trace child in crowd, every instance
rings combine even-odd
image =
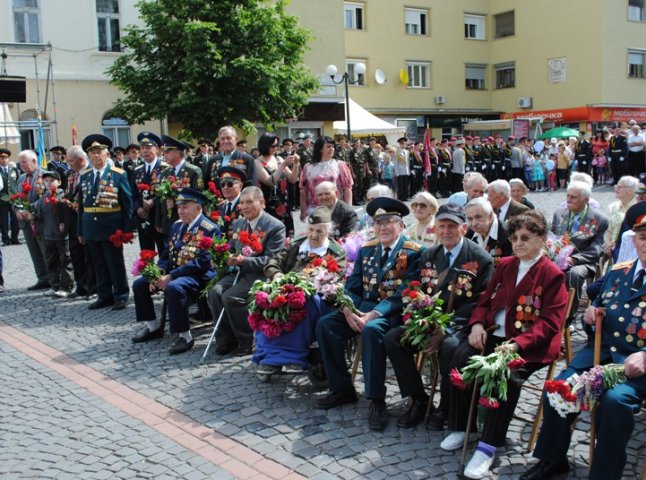
[[[544,166],[542,158],[540,154],[536,153],[534,156],[534,161],[532,178],[534,185],[535,191],[539,192],[543,192],[545,189],[545,182]]]
[[[389,154],[386,154],[383,159],[383,166],[382,170],[383,180],[388,187],[392,190],[394,190],[394,167],[391,163],[391,158]]]
[[[549,190],[553,192],[556,187],[556,155],[552,153],[549,157],[545,162],[547,182],[549,186]]]
[[[600,149],[596,153],[593,159],[592,164],[594,171],[597,183],[602,185],[605,184],[606,179],[607,167],[607,159],[605,155],[605,151]]]
[[[68,237],[63,221],[64,213],[63,205],[58,204],[62,201],[64,191],[59,188],[61,182],[60,175],[55,171],[48,171],[43,173],[42,177],[45,184],[46,192],[34,205],[34,216],[44,227],[43,235],[45,248],[44,255],[50,279],[51,289],[45,295],[54,295],[61,298],[67,298],[72,292],[74,284]]]

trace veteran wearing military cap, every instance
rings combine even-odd
[[[607,275],[602,287],[593,304],[586,309],[583,320],[588,324],[593,325],[599,309],[603,308],[601,343],[601,364],[623,364],[627,382],[618,384],[604,393],[596,409],[597,440],[589,475],[590,479],[607,480],[620,479],[626,462],[626,448],[635,424],[634,414],[639,411],[641,404],[646,398],[646,283],[643,279],[646,275],[646,203],[638,203],[627,212],[626,218],[635,234],[633,240],[638,256],[637,260],[615,264]],[[546,480],[556,475],[568,472],[570,468],[567,457],[572,433],[571,426],[578,415],[569,413],[564,419],[550,405],[544,396],[544,419],[534,454],[540,461],[520,478],[526,480]],[[592,345],[587,345],[575,355],[568,368],[556,378],[563,380],[593,368],[594,353]]]
[[[246,176],[243,171],[234,167],[228,166],[219,168],[217,173],[218,179],[222,194],[225,200],[218,208],[218,214],[222,220],[222,232],[228,236],[232,224],[236,219],[240,217],[240,207],[239,203],[241,191],[246,180]]]
[[[365,383],[365,395],[372,403],[368,421],[371,429],[383,430],[387,424],[385,375],[386,371],[386,350],[384,344],[384,336],[391,329],[401,324],[401,314],[403,307],[402,292],[406,286],[406,279],[419,275],[419,256],[422,246],[409,240],[403,235],[404,225],[402,218],[409,214],[409,209],[402,201],[381,196],[367,204],[367,212],[372,217],[377,238],[363,245],[356,260],[353,272],[345,285],[346,293],[351,297],[358,313],[348,308],[323,316],[316,325],[316,336],[329,382],[330,394],[314,402],[317,408],[328,409],[357,401],[357,395],[345,362],[344,342],[361,334],[362,348],[362,360]]]
[[[209,147],[213,148],[213,143],[209,140],[205,138],[200,138],[197,143],[198,145],[198,149],[195,156],[188,160],[193,164],[193,165],[201,169],[203,173],[203,177],[207,178],[206,177],[206,169],[210,159],[214,156],[208,154]]]
[[[112,145],[112,141],[103,135],[93,134],[83,139],[82,146],[87,153],[92,167],[80,176],[78,195],[78,225],[77,229],[80,243],[87,244],[96,272],[96,284],[98,299],[87,308],[95,309],[112,306],[112,310],[120,310],[127,306],[129,290],[123,255],[123,248],[109,240],[117,231],[132,232],[133,205],[130,185],[125,171],[108,164],[108,151]]]
[[[135,343],[145,342],[164,336],[164,326],[156,318],[152,295],[161,291],[167,301],[171,334],[179,334],[168,351],[171,355],[185,352],[194,346],[194,340],[190,332],[189,309],[190,301],[198,296],[206,284],[214,275],[211,265],[211,259],[207,249],[201,247],[200,243],[205,236],[211,238],[221,235],[220,229],[202,214],[203,206],[207,201],[206,195],[197,190],[188,187],[180,189],[176,201],[178,209],[179,220],[173,224],[165,248],[158,261],[158,265],[164,273],[152,282],[143,276],[136,279],[133,286],[137,322],[147,322],[144,330],[131,340]]]
[[[47,164],[47,169],[52,171],[56,171],[61,178],[61,188],[65,189],[67,187],[68,177],[71,171],[70,166],[66,162],[66,149],[62,146],[55,146],[49,149],[49,151],[52,155],[51,154],[51,159]]]
[[[467,228],[464,210],[459,206],[452,204],[445,204],[439,208],[435,218],[435,234],[440,244],[424,251],[419,260],[419,275],[413,275],[408,279],[421,281],[421,289],[431,295],[439,294],[439,298],[444,301],[443,308],[448,309],[451,295],[453,298],[454,325],[446,331],[448,336],[438,334],[432,348],[437,349],[441,346],[440,355],[440,370],[443,379],[441,387],[442,401],[438,410],[434,415],[432,427],[441,429],[446,420],[448,409],[448,381],[443,380],[448,377],[448,361],[461,340],[461,332],[467,324],[471,312],[493,273],[493,259],[484,249],[465,237]],[[402,325],[387,333],[384,342],[388,356],[395,371],[402,397],[412,397],[409,409],[401,414],[397,422],[398,427],[411,428],[424,419],[428,398],[420,375],[415,365],[414,356],[417,352],[413,348],[401,345],[401,337],[404,331]]]

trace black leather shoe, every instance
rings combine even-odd
[[[567,459],[557,461],[541,460],[526,472],[520,476],[520,480],[548,480],[557,475],[568,473],[570,470],[570,466]]]
[[[428,402],[428,399],[424,400],[419,400],[413,399],[408,409],[397,418],[397,426],[401,428],[411,428],[419,424],[424,419]]]
[[[153,331],[151,331],[148,327],[144,327],[146,328],[139,334],[131,338],[133,343],[140,343],[149,341],[154,339],[161,338],[164,334],[163,328],[159,328]]]
[[[119,300],[121,301],[116,301],[113,305],[111,309],[113,311],[122,310],[126,308],[127,304],[127,300],[122,300],[124,301]]]
[[[194,338],[188,343],[183,337],[178,337],[172,345],[169,350],[169,354],[174,355],[182,353],[193,348],[194,344]]]
[[[114,304],[114,300],[112,299],[97,299],[97,300],[89,305],[88,304],[88,309],[92,310],[97,309],[105,308],[110,306]]]
[[[372,400],[368,421],[370,430],[380,431],[385,429],[388,423],[387,409],[384,401],[378,401]]]
[[[336,392],[330,392],[326,397],[318,399],[314,402],[316,408],[323,409],[328,409],[337,407],[345,404],[356,403],[358,399],[355,388],[350,388],[352,389]]]
[[[448,420],[447,415],[445,411],[440,409],[436,409],[427,419],[426,424],[426,429],[432,431],[443,431],[446,427]]]
[[[231,353],[235,350],[236,350],[237,344],[232,342],[231,343],[227,343],[219,345],[216,345],[215,350],[216,354],[219,355],[227,355]]]
[[[45,289],[50,288],[50,283],[48,282],[39,282],[27,288],[28,291],[33,291]]]
[[[253,352],[253,344],[240,344],[234,349],[232,354],[235,356],[240,356],[251,355]]]

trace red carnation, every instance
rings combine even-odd
[[[216,191],[216,186],[214,182],[213,181],[209,181],[207,185],[210,192],[215,193]]]
[[[210,214],[210,218],[215,221],[216,221],[220,218],[220,214],[219,211],[215,210],[217,211],[212,211]]]
[[[225,253],[226,252],[230,249],[230,245],[228,243],[224,243],[226,244],[216,245],[215,249],[216,253],[221,254]]]
[[[32,185],[28,182],[24,182],[22,185],[22,191],[23,193],[27,193],[34,189],[33,188]]]
[[[312,262],[312,266],[316,268],[317,267],[321,266],[323,262],[322,258],[318,257],[316,257]]]
[[[277,295],[271,303],[270,307],[274,309],[277,309],[282,307],[286,304],[288,300],[287,299],[284,295]]]
[[[225,222],[230,222],[231,220],[230,216],[226,215],[224,217]]]
[[[211,248],[213,245],[213,240],[212,238],[207,236],[208,237],[202,237],[200,240],[198,245],[200,249],[206,250],[207,249]]]
[[[249,232],[245,230],[242,230],[239,234],[239,239],[241,243],[247,243],[249,240]]]
[[[288,303],[291,308],[295,308],[300,309],[305,306],[306,298],[302,291],[297,291],[289,294],[288,297]]]
[[[148,184],[142,183],[137,184],[138,191],[149,191],[151,190],[151,186]]]
[[[525,359],[520,358],[516,358],[508,362],[508,367],[513,370],[519,369],[519,368],[523,367],[526,363]]]
[[[450,371],[449,376],[450,380],[453,385],[457,388],[461,390],[465,390],[469,387],[468,386],[467,382],[466,384],[460,372],[455,368],[454,368]]]
[[[480,397],[478,404],[486,408],[492,409],[496,409],[500,407],[500,405],[498,401],[492,398],[484,397]]]
[[[140,259],[145,262],[152,260],[157,256],[157,252],[153,250],[147,250],[145,249],[140,252]]]
[[[409,282],[409,287],[413,288],[417,287],[421,287],[421,282],[419,281],[414,280],[414,281]]]
[[[333,259],[332,259],[328,261],[327,266],[327,270],[332,273],[338,273],[340,270],[338,263]]]
[[[416,291],[413,290],[408,294],[409,298],[414,299],[418,298],[420,295],[420,293]]]

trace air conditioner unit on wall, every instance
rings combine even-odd
[[[517,103],[518,108],[531,108],[532,106],[533,101],[532,97],[519,97]]]
[[[435,96],[435,103],[439,105],[440,104],[444,104],[446,101],[446,97],[441,95],[437,95],[439,96]]]

